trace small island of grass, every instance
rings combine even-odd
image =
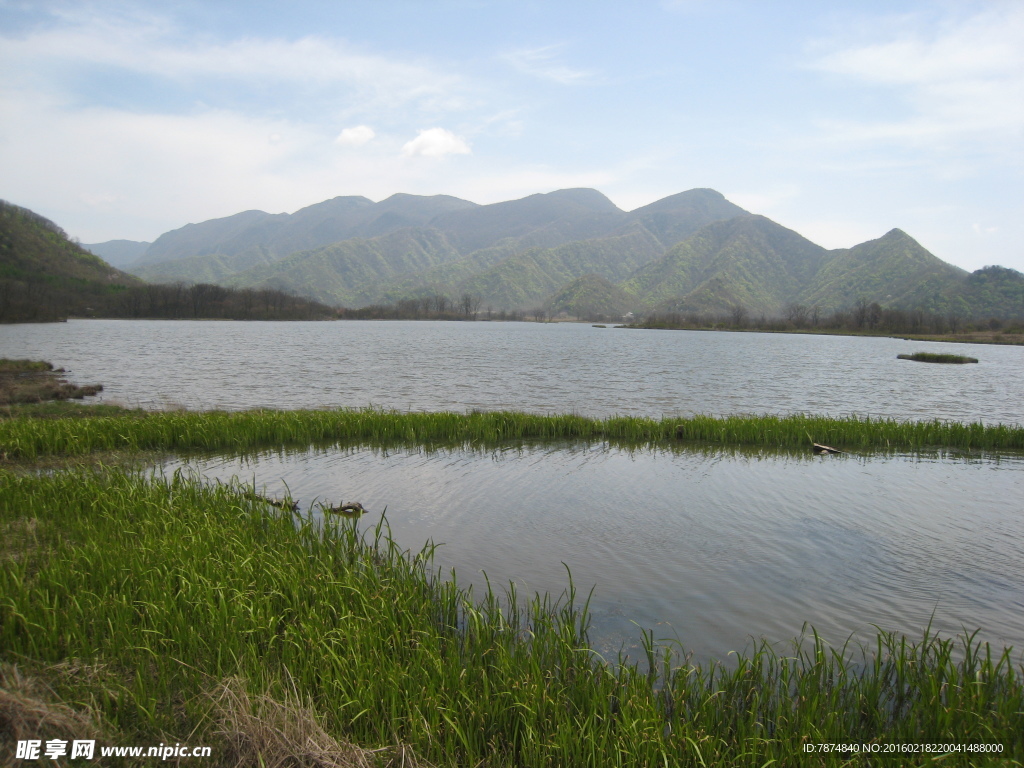
[[[77,386],[66,381],[63,368],[57,369],[49,362],[0,358],[0,405],[8,405],[22,403],[36,403],[55,400],[80,399],[97,394],[103,389],[102,385]]]
[[[904,354],[897,355],[897,359],[911,360],[921,362],[955,364],[979,363],[978,359],[970,357],[952,354],[919,352],[908,355]]]

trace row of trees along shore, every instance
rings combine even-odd
[[[342,308],[337,311],[337,316],[342,319],[482,320],[503,321],[543,321],[549,318],[549,313],[543,308],[527,310],[496,310],[490,306],[482,309],[480,297],[464,292],[456,301],[443,294],[435,293],[431,295],[414,298],[402,299],[392,304],[376,304],[359,308]]]
[[[323,304],[278,290],[266,289],[234,289],[208,284],[149,284],[132,286],[112,285],[85,295],[68,290],[62,285],[50,285],[42,281],[24,281],[0,280],[0,323],[61,321],[70,316],[137,319],[231,319],[254,320],[313,320],[335,318],[336,310]]]
[[[236,289],[210,284],[178,284],[150,284],[128,288],[118,294],[101,315],[108,317],[175,319],[233,319],[298,320],[328,319],[335,316],[334,309],[318,302],[275,289]]]
[[[1024,317],[1013,320],[994,318],[972,318],[956,312],[937,313],[919,309],[906,309],[884,308],[877,303],[861,299],[850,309],[823,312],[817,305],[788,304],[781,316],[769,317],[764,314],[754,316],[740,305],[735,305],[726,312],[717,314],[693,312],[658,312],[634,321],[630,326],[643,328],[756,330],[771,331],[808,331],[922,335],[940,335],[982,331],[1024,334]]]

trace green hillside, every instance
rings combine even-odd
[[[64,231],[54,223],[29,210],[0,200],[0,322],[49,321],[63,319],[70,315],[87,313],[129,286],[141,284],[138,279],[113,268],[97,256],[70,241]]]
[[[895,306],[941,312],[941,296],[968,275],[965,271],[938,259],[903,231],[895,228],[881,238],[846,249],[831,252],[829,260],[798,297],[802,304],[817,305],[826,310],[848,307],[862,299],[885,306]]]
[[[576,279],[553,294],[548,301],[547,308],[551,315],[556,316],[563,312],[570,316],[593,321],[618,321],[629,311],[636,301],[636,297],[628,293],[623,289],[598,275],[588,274]]]
[[[543,194],[532,195],[522,199],[492,204],[442,215],[432,220],[431,226],[445,232],[449,240],[461,253],[466,254],[492,246],[507,238],[523,238],[530,235],[533,240],[522,240],[523,247],[550,247],[574,240],[587,239],[603,236],[625,222],[627,215],[601,193],[591,189],[569,189]]]
[[[1015,270],[997,266],[987,266],[968,275],[945,289],[934,303],[938,311],[957,314],[962,317],[971,317],[987,319],[1014,320],[1024,319],[1024,274]]]
[[[793,232],[761,216],[745,215],[708,225],[670,250],[664,257],[638,270],[622,287],[640,297],[640,306],[647,310],[698,311],[724,312],[737,303],[751,312],[771,314],[781,313],[783,308],[816,273],[827,258],[827,251]]]
[[[629,219],[641,224],[667,248],[680,242],[711,222],[730,219],[748,213],[729,201],[717,191],[709,189],[694,189],[667,197],[630,212]]]
[[[530,308],[545,304],[552,293],[583,275],[594,274],[613,282],[622,281],[638,268],[658,257],[662,251],[660,244],[648,231],[638,224],[631,224],[622,234],[589,240],[573,242],[549,249],[534,249],[509,256],[494,266],[458,283],[457,290],[481,297],[483,304],[504,308]]]
[[[228,285],[241,288],[271,288],[289,291],[331,305],[363,306],[377,301],[379,284],[403,275],[419,273],[459,256],[443,234],[434,229],[406,229],[371,239],[354,238],[311,251],[296,253],[280,261],[239,273],[224,281]]]
[[[262,245],[254,245],[246,249],[230,254],[216,253],[188,256],[141,265],[136,264],[129,267],[131,273],[148,282],[161,283],[226,283],[232,276],[253,268],[277,262],[280,258]]]

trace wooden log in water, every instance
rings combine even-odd
[[[344,503],[336,507],[322,506],[323,511],[336,514],[352,517],[359,517],[367,511],[358,501]]]

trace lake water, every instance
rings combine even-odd
[[[841,643],[852,633],[872,632],[872,624],[918,637],[928,623],[952,637],[967,626],[995,645],[1024,648],[1024,514],[1024,458],[977,459],[904,456],[868,457],[753,452],[637,449],[562,444],[513,447],[496,450],[364,450],[328,449],[270,453],[248,458],[199,458],[167,466],[167,472],[186,465],[208,477],[253,483],[273,497],[289,491],[304,509],[358,499],[370,512],[359,521],[363,529],[375,527],[384,511],[396,541],[415,552],[429,539],[440,545],[434,562],[444,573],[454,566],[461,581],[481,586],[484,571],[497,588],[515,580],[519,594],[560,593],[567,584],[566,566],[584,597],[593,585],[594,637],[599,650],[613,658],[621,647],[634,647],[640,628],[654,628],[657,637],[676,639],[702,659],[743,648],[751,636],[787,642],[808,622],[830,641]]]
[[[805,335],[601,329],[582,324],[414,322],[375,322],[287,323],[96,320],[0,327],[0,356],[42,358],[70,370],[76,383],[103,383],[105,399],[151,408],[183,406],[193,409],[360,407],[371,405],[402,410],[516,409],[542,413],[575,411],[589,416],[763,413],[794,413],[882,415],[898,418],[1024,423],[1024,347],[923,343],[896,339]],[[981,358],[979,365],[933,365],[895,359],[897,355],[922,350],[947,351]]]
[[[878,625],[917,637],[928,623],[949,634],[980,628],[985,641],[1024,648],[1024,458],[1017,456],[836,456],[726,451],[623,450],[602,445],[559,444],[472,451],[313,449],[245,458],[192,458],[187,464],[211,479],[237,476],[277,494],[287,488],[305,504],[358,499],[372,511],[359,524],[372,527],[385,507],[395,538],[414,551],[430,538],[438,544],[437,565],[456,568],[462,582],[479,582],[483,570],[497,586],[515,580],[521,592],[563,590],[568,566],[583,595],[594,585],[595,638],[604,654],[634,648],[641,627],[677,640],[703,658],[743,648],[751,636],[786,642],[808,622],[834,642]],[[594,416],[805,412],[1024,423],[1024,348],[845,337],[597,329],[586,325],[386,322],[289,323],[73,321],[66,324],[0,326],[0,356],[45,359],[69,369],[74,382],[105,384],[104,399],[145,407],[236,408],[360,407],[369,405],[406,410],[517,409],[544,413],[573,411]],[[980,365],[932,365],[896,360],[896,354],[939,349],[981,358]]]

